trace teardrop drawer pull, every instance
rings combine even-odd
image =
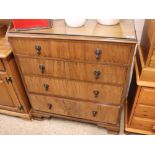
[[[102,55],[102,50],[98,48],[95,50],[96,59],[100,59],[101,53]]]
[[[99,91],[97,90],[95,90],[93,91],[94,97],[98,97],[99,93]]]
[[[94,117],[96,117],[97,113],[97,111],[92,111],[93,118]]]
[[[44,84],[44,88],[46,92],[47,90],[48,92],[49,86],[48,84]]]
[[[52,104],[48,104],[48,109],[51,110],[52,108]]]
[[[99,70],[95,70],[94,73],[96,79],[98,79],[101,73]]]
[[[44,64],[40,64],[39,66],[39,70],[40,68],[42,75],[44,73],[45,69],[45,65]]]
[[[39,45],[35,45],[35,49],[38,56],[39,55],[41,54],[41,46]]]

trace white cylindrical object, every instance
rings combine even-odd
[[[119,23],[119,19],[99,19],[97,20],[100,24],[105,25],[115,25]]]
[[[87,19],[65,19],[66,24],[70,27],[80,27],[84,25],[86,20]]]

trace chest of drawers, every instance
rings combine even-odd
[[[124,129],[128,132],[133,132],[143,134],[155,134],[155,88],[150,86],[150,85],[154,84],[146,81],[136,82],[136,76],[138,81],[139,77],[137,65],[137,62],[135,65],[134,75],[133,73],[132,82],[130,88],[128,99],[128,103],[126,107],[126,129]]]
[[[53,22],[53,28],[45,30],[36,30],[15,32],[12,28],[8,34],[9,40],[12,46],[15,57],[28,95],[32,106],[32,115],[39,118],[54,116],[80,121],[93,123],[111,130],[118,132],[119,128],[120,116],[121,108],[124,102],[127,90],[131,65],[136,43],[136,39],[121,39],[117,37],[118,33],[111,33],[120,28],[120,25],[109,29],[109,39],[104,37],[105,26],[97,24],[95,20],[88,20],[85,27],[77,28],[68,28],[65,24],[63,20],[58,20]],[[131,28],[130,33],[133,31],[132,22],[129,22]],[[110,39],[110,35],[116,35],[116,38]]]

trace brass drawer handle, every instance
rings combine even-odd
[[[95,50],[96,59],[99,59],[102,53],[102,50],[98,48]]]
[[[39,66],[39,70],[40,68],[42,75],[44,73],[45,69],[45,65],[44,64],[40,64]]]
[[[41,54],[41,46],[39,45],[35,45],[35,49],[38,56],[39,55]]]
[[[52,104],[46,104],[48,105],[48,109],[51,110],[52,108]]]
[[[95,70],[94,73],[96,79],[98,79],[101,73],[99,70]]]
[[[93,93],[94,93],[94,97],[98,97],[99,93],[99,91],[98,90],[94,90]]]
[[[97,111],[92,111],[93,118],[94,117],[96,117],[97,113]]]
[[[47,90],[48,92],[49,86],[48,84],[44,84],[44,88],[46,92]]]

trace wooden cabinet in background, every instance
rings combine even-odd
[[[50,29],[24,31],[16,31],[12,28],[8,33],[9,40],[12,46],[15,57],[29,98],[32,106],[31,114],[35,118],[48,118],[52,116],[85,122],[89,122],[116,132],[119,132],[120,126],[120,117],[121,109],[124,103],[126,96],[130,73],[136,42],[135,32],[133,22],[132,20],[122,20],[120,25],[105,27],[102,25],[96,23],[96,20],[87,20],[85,27],[75,28],[66,27],[64,20],[53,20],[53,27]]]
[[[136,55],[137,61],[138,66],[139,76],[140,81],[146,81],[155,82],[155,20],[151,19],[146,19],[144,25],[141,41],[139,47],[138,45],[138,50]]]
[[[135,59],[135,67],[129,91],[128,98],[126,106],[126,110],[125,115],[126,116],[125,123],[125,131],[130,132],[144,134],[155,134],[155,84],[154,82],[146,81],[141,81],[139,72],[138,67],[137,56]]]
[[[26,118],[30,119],[29,110],[30,112],[30,106],[29,101],[26,94],[21,78],[18,71],[12,51],[12,50],[6,39],[4,35],[2,36],[0,36],[0,113],[10,115],[19,117]]]
[[[154,63],[155,65],[155,19],[146,19],[144,25],[142,36],[140,44],[143,58],[144,59],[144,63],[146,67],[150,67],[155,68]]]

